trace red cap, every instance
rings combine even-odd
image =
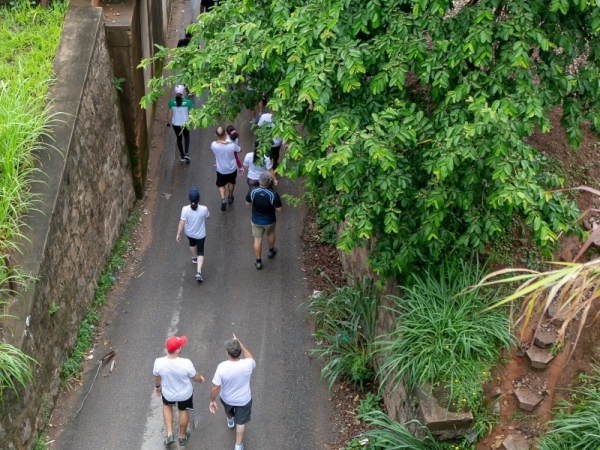
[[[184,336],[170,336],[166,341],[165,348],[166,346],[167,351],[172,353],[179,349],[187,343],[187,338]]]

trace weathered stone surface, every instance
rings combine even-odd
[[[541,328],[537,333],[534,341],[534,345],[542,349],[544,349],[557,342],[558,340],[558,336],[557,332],[552,329],[546,328]]]
[[[527,351],[526,354],[530,362],[531,366],[536,369],[545,369],[550,361],[555,357],[552,354],[535,346],[531,346]]]
[[[35,382],[23,389],[18,397],[9,395],[5,403],[11,405],[9,414],[0,415],[0,426],[7,434],[0,438],[0,449],[31,449],[31,443],[44,422],[42,416],[52,410],[58,391],[60,366],[75,342],[79,324],[93,300],[96,283],[135,201],[135,196],[116,90],[112,83],[114,76],[106,44],[102,10],[97,8],[71,8],[67,14],[54,64],[57,81],[49,91],[53,100],[51,112],[58,114],[58,121],[53,124],[54,148],[40,154],[37,166],[46,175],[34,187],[41,200],[35,207],[39,209],[25,218],[28,242],[23,248],[23,254],[14,257],[17,264],[36,278],[36,282],[10,304],[8,313],[13,317],[7,321],[5,340],[40,362],[34,375]],[[48,311],[54,303],[58,308],[52,315]]]
[[[529,450],[530,446],[528,440],[524,436],[520,435],[509,435],[502,443],[502,450]]]
[[[537,394],[527,387],[522,387],[515,390],[515,395],[518,401],[520,409],[530,412],[542,401],[542,397]]]
[[[449,440],[463,435],[469,432],[473,421],[473,416],[471,412],[463,413],[456,413],[450,412],[438,405],[438,401],[431,394],[430,386],[426,385],[422,388],[416,388],[414,394],[418,402],[417,411],[420,422],[424,425],[440,440]]]

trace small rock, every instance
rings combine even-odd
[[[529,450],[529,444],[527,441],[527,439],[522,436],[516,435],[509,435],[502,443],[502,450]]]
[[[500,413],[501,409],[500,408],[500,404],[499,402],[495,402],[492,408],[492,412],[495,413]]]

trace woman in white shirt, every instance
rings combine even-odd
[[[258,157],[257,147],[254,152],[250,152],[246,154],[243,163],[244,168],[247,173],[247,183],[250,190],[259,186],[259,181],[258,181],[260,174],[266,171],[270,174],[273,181],[273,185],[277,186],[278,182],[273,170],[272,160],[267,156]]]

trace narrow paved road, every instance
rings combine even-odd
[[[267,259],[265,247],[263,270],[257,271],[253,264],[250,212],[244,201],[246,190],[245,178],[238,181],[234,204],[225,212],[220,211],[210,142],[214,139],[214,128],[191,131],[191,165],[181,163],[175,151],[175,136],[170,128],[163,133],[162,142],[153,142],[158,165],[151,189],[155,190],[156,200],[152,209],[152,239],[143,254],[139,270],[141,275],[129,281],[117,302],[114,318],[106,330],[104,336],[117,350],[117,369],[108,376],[106,367],[97,379],[81,411],[73,416],[91,386],[95,369],[86,374],[84,387],[70,396],[67,421],[50,448],[63,450],[162,449],[165,434],[160,399],[153,395],[152,365],[155,358],[162,355],[166,336],[174,333],[187,335],[188,342],[181,355],[191,359],[208,383],[195,385],[194,403],[199,426],[193,430],[187,450],[232,450],[234,445],[234,431],[227,429],[222,408],[214,416],[207,411],[210,382],[218,363],[226,358],[223,344],[234,332],[255,356],[257,366],[252,378],[253,410],[244,440],[247,450],[313,450],[329,448],[327,444],[336,440],[331,422],[332,410],[326,388],[319,378],[320,363],[311,362],[305,353],[310,347],[310,328],[300,304],[305,300],[309,288],[301,268],[301,211],[288,205],[278,214],[277,241],[278,255],[272,260]],[[188,203],[187,192],[192,184],[200,187],[202,204],[207,205],[211,214],[207,221],[206,258],[203,271],[204,283],[199,284],[194,280],[195,266],[191,263],[187,242],[176,243],[175,236],[181,207]],[[253,139],[246,113],[234,123],[241,134],[242,155],[251,150]],[[279,194],[298,195],[298,186],[283,178],[278,187]],[[166,99],[162,99],[156,126],[162,126],[166,121],[164,106]],[[189,23],[194,2],[186,2],[187,13],[175,12]],[[179,38],[183,31],[179,28],[172,38]]]

